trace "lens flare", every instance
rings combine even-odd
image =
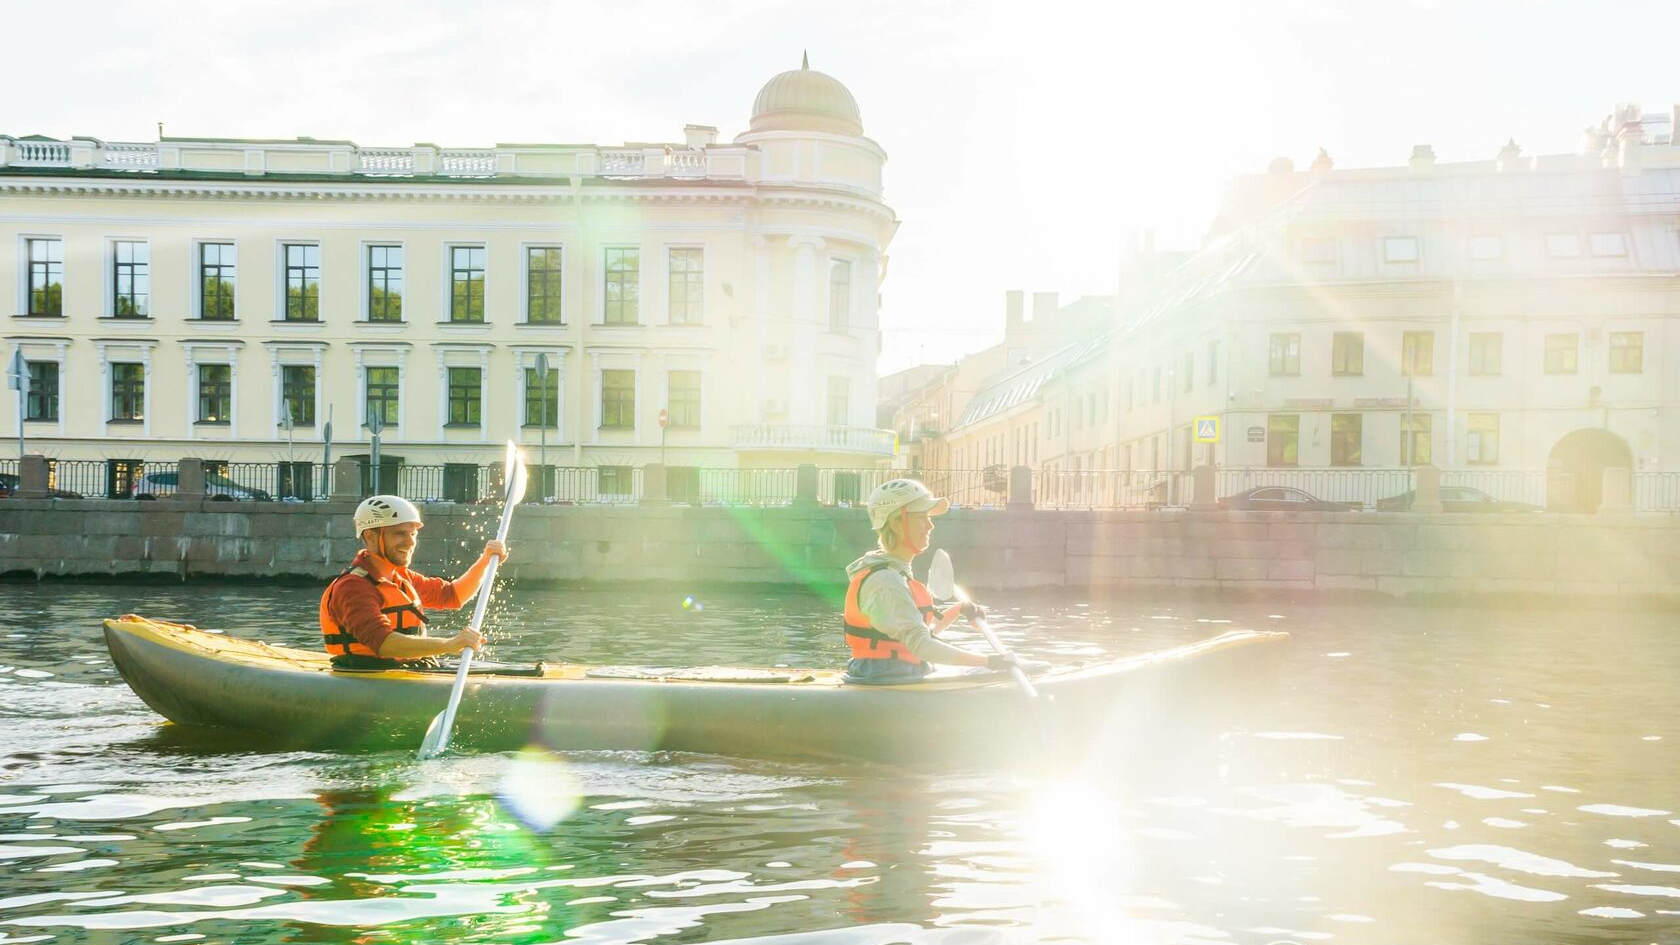
[[[530,830],[547,831],[571,815],[581,804],[580,785],[561,756],[529,745],[510,758],[502,775],[497,797],[504,809]]]

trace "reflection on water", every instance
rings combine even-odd
[[[246,733],[194,733],[163,726],[113,673],[95,618],[129,610],[312,647],[314,589],[12,587],[0,633],[0,942],[307,942],[392,941],[874,943],[1153,942],[1157,943],[1671,941],[1680,917],[1680,776],[1675,754],[1680,649],[1662,616],[1395,608],[1194,606],[1031,598],[998,608],[996,627],[1027,655],[1069,663],[1134,653],[1242,626],[1292,630],[1281,687],[1222,738],[1175,745],[1171,753],[1054,774],[1020,766],[940,772],[642,753],[456,755],[422,765],[408,753],[270,752]],[[833,617],[816,600],[725,591],[547,592],[502,594],[493,614],[497,657],[640,663],[839,664],[844,657]]]

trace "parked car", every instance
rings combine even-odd
[[[264,490],[244,486],[221,474],[212,472],[205,475],[205,496],[213,500],[272,501],[272,496]],[[178,474],[174,472],[154,472],[145,474],[133,483],[130,493],[133,498],[144,500],[155,499],[162,495],[173,495],[178,489]]]
[[[17,474],[0,473],[0,498],[11,497],[15,495],[20,487],[20,478]],[[48,490],[49,497],[59,499],[79,499],[84,497],[79,493],[62,489],[53,488]]]
[[[1359,504],[1319,499],[1302,490],[1290,487],[1263,486],[1253,488],[1218,500],[1219,508],[1230,510],[1285,511],[1352,511],[1362,508]]]
[[[1544,508],[1534,504],[1498,499],[1480,490],[1462,486],[1443,486],[1438,489],[1443,510],[1450,512],[1542,512]],[[1415,499],[1415,491],[1409,491],[1398,495],[1380,499],[1375,504],[1379,510],[1409,511]]]

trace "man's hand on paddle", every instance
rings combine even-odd
[[[480,651],[484,648],[485,640],[483,634],[469,627],[463,629],[450,639],[451,652],[458,652],[463,649],[470,647],[476,651]]]
[[[509,556],[509,554],[506,543],[502,541],[492,539],[486,542],[480,558],[487,559],[492,556],[499,558],[501,563],[505,563]]]

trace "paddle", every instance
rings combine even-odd
[[[928,571],[927,587],[934,597],[946,600],[954,598],[964,603],[972,602],[966,594],[954,581],[954,570],[949,554],[943,549],[937,549]],[[1007,650],[981,616],[970,621],[999,655],[1009,656]],[[1032,699],[1039,694],[1020,666],[1010,666],[1010,673],[1025,695]]]
[[[421,761],[435,757],[448,748],[452,727],[475,650],[469,647],[461,650],[460,663],[445,709],[431,721],[418,754]],[[527,471],[514,442],[508,441],[506,449],[504,466],[506,486],[504,504],[496,537],[498,541],[506,541],[514,509],[523,497],[527,481]],[[479,588],[470,627],[477,632],[481,629],[500,561],[500,557],[492,557]]]

